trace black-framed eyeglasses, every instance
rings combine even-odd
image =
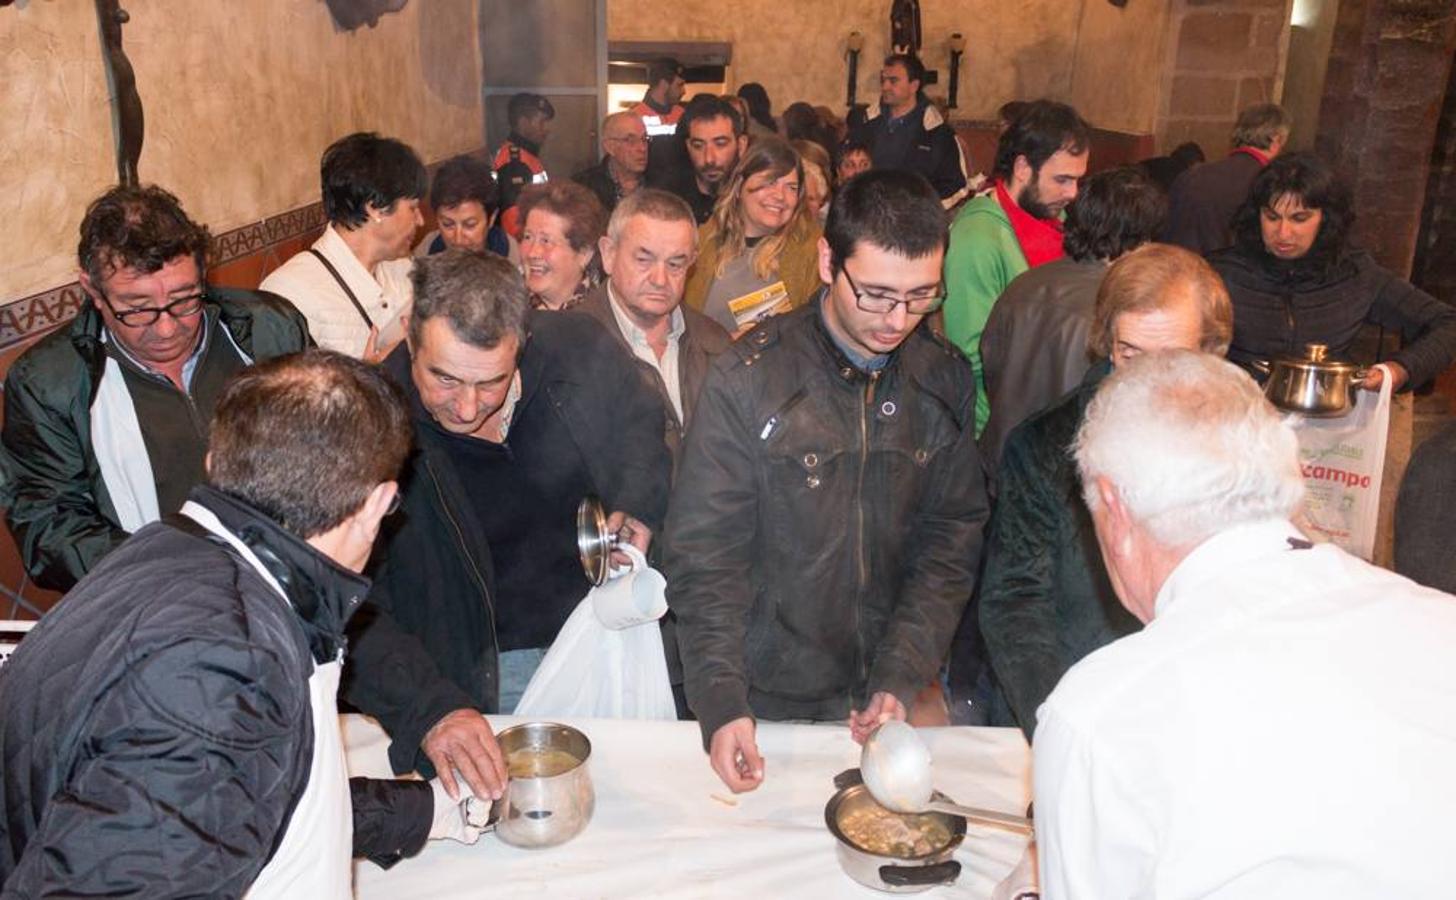
[[[921,294],[917,292],[912,296],[903,298],[882,294],[869,293],[860,289],[848,272],[846,267],[841,266],[840,270],[855,297],[858,308],[864,311],[877,314],[887,314],[893,311],[896,306],[904,304],[908,313],[916,315],[924,315],[935,312],[943,303],[946,295],[943,282],[932,289],[933,293]]]
[[[176,319],[188,318],[201,312],[208,293],[204,290],[175,300],[163,307],[145,307],[123,310],[118,310],[101,290],[97,292],[117,321],[129,327],[145,327],[156,323],[164,313]]]

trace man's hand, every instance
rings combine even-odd
[[[1392,392],[1399,391],[1407,382],[1409,378],[1409,373],[1402,365],[1396,362],[1387,362],[1380,364],[1390,370],[1392,381]],[[1380,389],[1384,374],[1380,368],[1371,367],[1362,381],[1360,385],[1364,390],[1376,391]]]
[[[736,794],[752,790],[761,785],[764,775],[764,762],[758,751],[755,740],[756,727],[753,718],[741,717],[722,726],[712,735],[709,751],[711,766],[727,787]]]
[[[422,748],[435,767],[439,778],[447,794],[456,801],[461,798],[455,775],[456,769],[463,776],[475,797],[495,800],[501,797],[507,781],[507,770],[503,754],[485,717],[477,710],[462,708],[449,713],[432,726],[421,743]]]
[[[630,544],[646,556],[653,535],[651,530],[645,524],[624,512],[616,510],[607,519],[606,526],[608,533],[617,534],[621,542]],[[614,551],[612,557],[613,566],[628,567],[632,565],[631,559],[622,551]]]
[[[851,711],[848,722],[853,740],[862,745],[871,732],[881,724],[892,719],[902,721],[906,720],[907,710],[893,694],[886,692],[876,692],[864,711]]]
[[[372,325],[361,357],[364,362],[374,364],[380,363],[390,355],[403,338],[403,334],[398,338],[383,347],[378,346],[379,331],[377,327]]]

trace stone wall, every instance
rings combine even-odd
[[[1426,199],[1432,152],[1456,46],[1456,0],[1344,0],[1336,25],[1316,144],[1317,151],[1334,165],[1352,187],[1358,216],[1354,239],[1369,249],[1383,265],[1403,275],[1410,273]]]
[[[1448,80],[1441,119],[1439,123],[1428,182],[1421,230],[1418,239],[1412,275],[1413,281],[1435,296],[1456,304],[1456,227],[1456,64]]]
[[[998,106],[1009,100],[1047,96],[1073,103],[1095,126],[1134,134],[1151,132],[1161,90],[1155,73],[1161,61],[1167,3],[1136,0],[1121,9],[1103,0],[928,0],[922,5],[923,57],[927,67],[940,71],[941,83],[928,90],[944,97],[949,67],[949,34],[961,32],[969,43],[962,65],[958,118],[993,120]],[[888,0],[608,0],[608,36],[613,41],[727,41],[733,46],[729,88],[754,80],[766,86],[777,112],[798,99],[843,110],[846,82],[845,39],[855,29],[865,36],[857,86],[859,102],[877,102],[879,64],[888,47]]]
[[[1282,94],[1285,57],[1288,44],[1290,0],[1171,0],[1162,69],[1162,97],[1154,131],[1164,152],[1185,141],[1197,141],[1211,160],[1220,156],[1228,149],[1230,132],[1239,110],[1256,103],[1277,100]]]

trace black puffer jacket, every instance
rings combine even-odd
[[[464,706],[496,713],[499,693],[497,629],[502,602],[496,582],[522,584],[545,595],[539,603],[519,604],[551,638],[590,587],[577,557],[574,528],[575,496],[552,518],[560,527],[531,541],[527,555],[512,557],[492,550],[461,482],[472,474],[457,469],[446,443],[457,438],[442,433],[422,405],[410,374],[409,349],[402,344],[383,365],[409,399],[415,423],[416,448],[401,479],[402,511],[386,523],[372,568],[377,585],[350,631],[353,642],[343,693],[350,703],[379,719],[392,739],[390,757],[396,771],[433,772],[418,746],[428,728],[445,713]],[[665,440],[665,415],[661,401],[642,379],[633,361],[595,321],[578,312],[537,312],[530,319],[531,336],[520,359],[522,390],[509,431],[511,450],[545,486],[582,481],[612,510],[626,510],[658,534],[665,519],[671,463]]]
[[[1209,261],[1225,282],[1234,307],[1234,334],[1228,357],[1241,365],[1282,355],[1302,355],[1305,343],[1324,343],[1337,355],[1346,356],[1362,325],[1369,323],[1399,332],[1404,346],[1389,359],[1402,365],[1409,373],[1408,389],[1426,384],[1456,360],[1456,306],[1436,299],[1379,266],[1366,252],[1354,251],[1328,267],[1315,260],[1279,261],[1262,250],[1238,246],[1210,254]]]
[[[768,320],[717,360],[709,373],[684,450],[663,547],[669,603],[677,616],[687,698],[707,741],[720,726],[737,717],[840,719],[874,692],[889,691],[906,704],[935,677],[973,586],[987,510],[982,469],[974,441],[973,372],[959,352],[922,325],[899,347],[886,368],[872,378],[851,364],[829,338],[817,300],[792,313]]]
[[[243,504],[203,487],[192,495],[265,560],[273,577],[291,586],[288,603],[234,550],[205,537],[190,520],[149,524],[110,555],[27,635],[0,675],[0,871],[5,897],[70,896],[242,896],[274,852],[307,783],[315,740],[308,684],[315,661],[330,662],[342,648],[342,628],[369,585]],[[433,798],[424,782],[354,781],[355,854],[394,856],[420,849],[432,822]]]

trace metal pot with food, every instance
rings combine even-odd
[[[961,864],[952,858],[966,835],[966,820],[959,816],[936,812],[907,814],[892,812],[876,802],[864,784],[860,783],[857,770],[850,770],[835,781],[842,787],[828,802],[825,811],[826,826],[836,839],[838,860],[845,872],[857,882],[877,890],[899,893],[920,892],[935,886],[953,883],[960,874]]]
[[[1331,358],[1326,344],[1306,344],[1304,355],[1277,358],[1269,362],[1254,362],[1254,368],[1267,377],[1264,387],[1265,395],[1276,408],[1310,417],[1338,417],[1348,414],[1354,407],[1356,390],[1362,385],[1369,371],[1352,363]]]
[[[505,843],[524,848],[550,847],[564,843],[585,830],[594,812],[594,790],[589,776],[590,742],[579,729],[557,723],[535,722],[514,726],[499,733],[496,740],[507,762],[509,780],[502,798],[491,805],[483,828],[494,831]],[[472,800],[471,811],[473,820],[477,804]]]

